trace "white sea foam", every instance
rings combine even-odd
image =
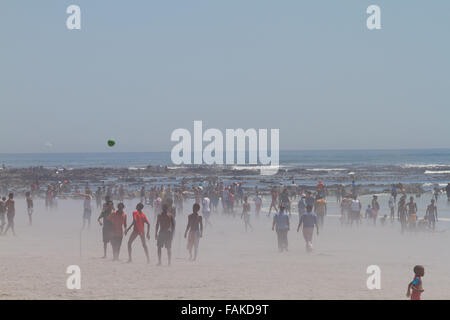
[[[341,168],[310,168],[312,169],[307,169],[307,171],[345,171],[349,169]]]
[[[442,170],[438,171],[440,170],[435,171],[431,170],[427,170],[423,173],[426,174],[450,174],[450,170]]]
[[[405,164],[400,166],[403,168],[433,168],[446,167],[450,166],[450,165],[444,164]]]

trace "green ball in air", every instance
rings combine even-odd
[[[107,143],[109,147],[113,147],[115,144],[115,140],[111,139],[109,139]]]

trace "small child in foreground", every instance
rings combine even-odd
[[[416,265],[413,270],[414,270],[415,275],[413,281],[409,283],[406,295],[407,297],[411,297],[411,300],[421,300],[421,295],[424,291],[424,290],[422,286],[422,279],[421,279],[424,275],[424,267],[420,265]],[[412,292],[411,294],[411,290],[412,288]]]

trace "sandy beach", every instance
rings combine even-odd
[[[338,217],[339,212],[335,198],[328,197],[329,208],[324,227],[319,236],[314,238],[314,251],[310,254],[306,253],[303,238],[296,230],[298,219],[296,214],[291,215],[291,230],[289,234],[289,253],[278,253],[275,232],[271,231],[272,219],[267,217],[268,199],[264,199],[263,211],[259,219],[252,216],[253,232],[245,233],[242,220],[213,213],[211,219],[213,227],[207,227],[201,240],[198,262],[189,262],[186,247],[186,240],[182,237],[187,219],[186,215],[177,214],[177,229],[173,244],[173,264],[168,268],[163,251],[163,266],[156,267],[156,242],[154,238],[154,220],[149,207],[144,208],[151,222],[150,264],[146,264],[143,250],[138,240],[134,244],[134,260],[132,264],[125,263],[127,256],[125,239],[120,256],[121,262],[112,262],[110,246],[108,259],[102,259],[101,227],[95,221],[99,211],[94,209],[91,229],[81,232],[82,200],[59,200],[58,209],[46,212],[43,200],[35,199],[34,226],[28,226],[24,198],[16,198],[16,238],[10,234],[0,237],[0,299],[405,299],[406,286],[413,278],[412,267],[417,264],[424,264],[426,272],[424,279],[424,299],[449,299],[450,275],[448,271],[450,266],[448,221],[439,222],[435,233],[427,232],[401,235],[398,222],[374,227],[364,220],[362,227],[341,227]],[[81,269],[81,290],[69,290],[66,286],[66,268],[70,265],[78,265]],[[370,265],[378,265],[381,269],[381,290],[369,290],[366,286],[366,268]],[[438,209],[441,217],[450,217],[450,208],[442,196],[438,203]],[[431,194],[425,194],[418,200],[419,216],[423,216],[424,205],[429,202]],[[130,223],[132,209],[138,201],[125,201],[127,216]],[[386,211],[387,199],[385,195],[380,195],[381,212]],[[367,206],[370,197],[361,197],[363,208]],[[191,203],[186,202],[185,210],[191,207]]]

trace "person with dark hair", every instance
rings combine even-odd
[[[4,232],[5,235],[9,229],[11,229],[13,233],[14,237],[16,235],[15,232],[14,228],[15,208],[15,204],[13,192],[8,195],[8,199],[5,204],[6,204],[7,226]]]
[[[30,192],[26,192],[26,195],[27,211],[29,219],[29,223],[30,227],[32,225],[32,221],[33,205],[33,200]]]
[[[450,201],[450,181],[445,188],[448,201]]]
[[[428,222],[430,227],[434,232],[435,228],[435,223],[438,219],[437,207],[436,207],[434,199],[431,199],[431,203],[432,204],[428,205],[425,216],[426,216]]]
[[[150,239],[150,224],[146,216],[142,211],[144,207],[143,203],[138,203],[136,207],[136,211],[133,212],[133,221],[131,225],[126,229],[125,234],[127,234],[131,227],[134,227],[133,231],[129,239],[128,244],[128,254],[129,256],[128,263],[132,263],[132,244],[135,239],[139,236],[141,240],[145,253],[148,264],[149,262],[149,255],[147,246],[145,238]],[[145,228],[145,224],[147,224],[147,232],[146,237],[144,236]]]
[[[415,275],[413,281],[409,283],[407,290],[406,296],[411,298],[411,300],[421,300],[421,295],[424,291],[422,284],[422,278],[424,275],[424,267],[420,265],[416,265],[413,270]],[[411,290],[412,288],[412,292],[411,294]]]
[[[6,224],[6,196],[5,198],[4,196],[0,202],[0,234],[4,233],[3,232],[3,230]]]
[[[103,207],[103,209],[99,216],[97,220],[102,228],[102,235],[104,247],[104,256],[101,258],[106,258],[107,256],[107,244],[110,242],[112,225],[110,220],[108,218],[113,211],[114,210],[114,206],[112,201],[111,200],[107,200]]]
[[[410,200],[407,204],[408,214],[408,228],[411,230],[415,230],[416,226],[417,217],[417,213],[418,209],[417,210],[417,205],[414,201],[414,199],[411,195]]]
[[[306,209],[306,213],[300,216],[299,223],[297,230],[298,233],[300,228],[303,224],[303,228],[302,230],[303,234],[306,244],[306,248],[307,252],[311,252],[312,250],[312,242],[314,227],[316,227],[317,236],[319,233],[319,227],[316,214],[312,213],[312,209],[313,209],[311,205],[307,205]]]
[[[124,231],[126,231],[127,227],[127,223],[126,214],[124,211],[125,207],[123,203],[118,203],[118,210],[112,212],[107,218],[112,224],[110,241],[112,246],[113,256],[113,261],[118,261],[119,259],[120,248],[122,243],[123,235]]]
[[[157,221],[155,227],[155,240],[157,240],[158,266],[162,265],[161,264],[162,249],[164,246],[167,250],[168,262],[169,267],[171,263],[171,246],[175,224],[174,219],[172,213],[168,212],[168,204],[164,203],[162,206],[162,211],[157,217]]]
[[[198,213],[200,209],[200,205],[196,202],[193,206],[193,213],[188,216],[188,223],[185,232],[184,237],[186,238],[189,234],[187,247],[190,256],[189,260],[194,261],[196,260],[198,252],[199,240],[202,236],[203,232],[203,226],[202,217]],[[192,255],[192,250],[194,247],[194,258]]]
[[[282,250],[288,251],[288,240],[287,236],[289,229],[289,217],[285,212],[285,207],[281,203],[280,208],[280,209],[278,213],[274,215],[272,227],[272,230],[276,230],[277,234],[278,246],[280,252],[284,251]]]
[[[404,233],[405,229],[406,231],[407,221],[407,211],[406,200],[406,196],[402,195],[399,201],[398,206],[398,213],[397,211],[398,217],[399,222],[400,220],[401,228],[401,233]]]
[[[248,202],[248,197],[244,195],[243,210],[241,215],[241,219],[244,219],[245,229],[246,233],[248,228],[249,227],[253,232],[253,228],[250,222],[250,205]]]

